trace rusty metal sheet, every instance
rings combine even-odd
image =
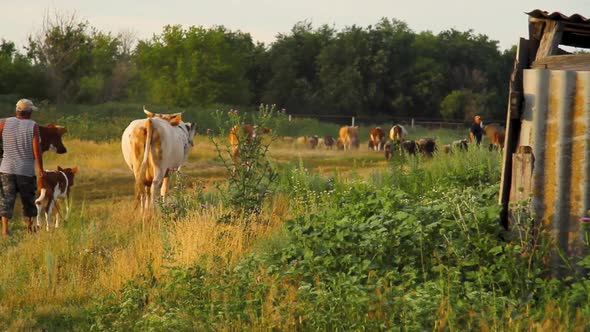
[[[537,9],[530,12],[526,13],[528,15],[535,18],[542,19],[549,19],[551,20],[567,22],[581,24],[590,24],[590,20],[583,16],[579,14],[573,14],[569,16],[563,14],[559,12],[554,12],[550,13],[539,9]]]
[[[590,71],[566,71],[538,69],[524,70],[523,88],[524,92],[524,103],[520,134],[518,141],[519,148],[531,147],[534,159],[531,185],[532,199],[531,206],[535,219],[543,223],[552,230],[554,239],[563,253],[570,257],[578,257],[582,255],[582,233],[580,217],[586,216],[590,205]],[[526,176],[517,172],[511,176]],[[510,199],[512,203],[516,198],[511,195]]]

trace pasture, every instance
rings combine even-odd
[[[548,279],[542,263],[549,245],[530,247],[531,226],[524,219],[517,235],[503,233],[498,226],[497,192],[500,174],[499,153],[471,147],[468,152],[436,155],[433,159],[395,156],[391,161],[367,148],[368,128],[361,128],[361,147],[351,152],[301,149],[278,140],[272,144],[268,155],[277,172],[271,195],[265,200],[261,214],[227,222],[222,217],[231,207],[225,206],[220,193],[226,190],[228,172],[216,158],[216,149],[207,136],[199,135],[182,174],[175,175],[169,204],[162,207],[162,214],[148,221],[132,208],[133,177],[122,159],[119,142],[114,139],[95,141],[66,138],[67,155],[44,154],[46,168],[79,166],[73,193],[73,212],[61,228],[26,235],[18,211],[11,225],[12,237],[0,239],[0,330],[176,330],[432,330],[581,330],[588,322],[587,279],[574,279],[569,285]],[[410,138],[434,137],[443,144],[466,136],[464,131],[418,129],[410,132]],[[305,134],[329,134],[307,127]]]

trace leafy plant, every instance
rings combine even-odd
[[[273,166],[267,156],[269,148],[274,139],[270,126],[277,115],[274,106],[260,105],[258,112],[253,114],[251,118],[253,125],[245,123],[247,116],[236,110],[231,110],[226,113],[216,112],[218,131],[221,137],[227,137],[227,133],[234,138],[235,142],[222,143],[220,137],[215,137],[210,130],[209,138],[215,146],[218,158],[226,169],[228,180],[226,186],[220,190],[226,204],[232,211],[226,215],[226,219],[241,216],[259,215],[262,210],[262,206],[266,198],[272,192],[272,184],[277,175]],[[246,126],[252,126],[247,131]],[[266,131],[269,135],[265,136]]]

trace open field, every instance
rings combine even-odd
[[[520,257],[529,240],[519,237],[504,242],[499,235],[497,197],[499,174],[499,153],[476,149],[451,155],[440,155],[431,160],[398,157],[388,164],[381,153],[370,152],[365,145],[353,152],[298,149],[277,140],[269,152],[278,173],[274,194],[266,200],[261,215],[228,223],[219,221],[229,207],[223,205],[217,185],[223,190],[227,176],[208,137],[198,136],[181,179],[172,190],[171,197],[177,205],[175,217],[164,215],[145,221],[132,209],[133,179],[121,156],[119,143],[66,140],[67,155],[45,154],[46,168],[78,165],[72,216],[61,229],[27,235],[17,215],[11,225],[12,237],[0,240],[0,330],[244,330],[374,329],[413,330],[526,330],[559,328],[577,331],[588,323],[586,294],[542,278],[545,272],[539,265],[546,251],[533,248],[526,262]],[[414,132],[418,136],[434,136],[444,143],[462,137],[462,132]],[[583,288],[585,278],[575,285]]]

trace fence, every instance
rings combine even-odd
[[[377,116],[373,117],[348,115],[332,115],[310,114],[288,114],[289,121],[295,118],[308,118],[317,119],[321,121],[336,123],[342,125],[350,124],[351,126],[360,125],[371,125],[387,123],[396,124],[400,124],[412,128],[418,126],[430,129],[440,128],[455,129],[462,129],[469,125],[469,123],[462,120],[449,120],[424,118],[402,117],[391,117]],[[503,124],[505,120],[490,120],[485,123],[498,123]]]

